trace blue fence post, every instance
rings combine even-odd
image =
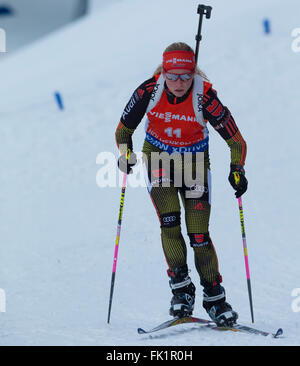
[[[270,20],[268,19],[264,19],[263,21],[264,31],[266,34],[270,34],[271,33]]]
[[[56,101],[60,110],[63,110],[64,108],[64,107],[61,94],[58,92],[56,92],[54,93]]]

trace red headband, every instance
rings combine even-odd
[[[163,53],[163,67],[165,71],[168,71],[172,69],[186,69],[192,71],[194,71],[195,67],[195,57],[194,52],[184,51],[172,51],[168,52]]]

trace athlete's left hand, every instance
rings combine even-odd
[[[132,174],[133,172],[132,167],[136,165],[137,161],[137,157],[135,153],[134,152],[130,152],[130,154],[129,158],[127,158],[127,154],[123,154],[119,157],[118,162],[118,168],[123,172],[127,174]]]
[[[236,198],[238,198],[244,194],[247,190],[248,184],[248,182],[245,176],[245,172],[244,168],[240,165],[237,165],[231,164],[230,168],[230,173],[228,179],[234,190],[236,190],[235,194]]]

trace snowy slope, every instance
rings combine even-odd
[[[8,16],[0,16],[0,27],[5,29],[7,37],[7,52],[12,52],[32,42],[61,27],[84,14],[85,14],[85,0],[42,0],[9,0],[6,4],[2,2],[1,5],[8,5],[12,12],[12,14]]]
[[[120,192],[120,188],[98,188],[95,177],[102,166],[95,161],[100,152],[118,153],[114,143],[114,131],[124,107],[135,87],[149,76],[160,62],[163,49],[173,41],[182,40],[193,45],[198,22],[197,1],[186,2],[184,8],[180,0],[150,1],[117,1],[82,20],[9,57],[1,63],[0,76],[0,167],[0,287],[6,291],[6,313],[0,313],[0,345],[299,345],[300,312],[292,312],[292,290],[299,287],[298,199],[297,192],[299,177],[297,159],[299,155],[298,138],[299,53],[293,53],[291,31],[298,26],[299,1],[289,0],[290,13],[283,13],[283,1],[255,0],[242,5],[236,0],[206,2],[213,6],[212,18],[203,24],[203,42],[200,48],[200,66],[209,75],[221,99],[231,110],[248,144],[246,168],[250,188],[243,198],[255,315],[255,327],[271,331],[280,326],[285,330],[285,338],[278,340],[256,336],[198,330],[197,326],[187,325],[163,332],[152,337],[140,336],[135,332],[138,326],[150,327],[167,319],[170,297],[165,260],[161,249],[158,219],[144,187],[134,188],[130,180],[126,194],[114,298],[110,326],[106,323],[111,274]],[[227,178],[229,170],[229,153],[226,143],[211,130],[211,157],[213,180],[213,204],[210,228],[229,300],[240,314],[240,322],[250,325],[250,317],[237,204]],[[144,133],[142,124],[134,135],[134,146],[138,152],[142,146]],[[262,19],[267,16],[272,20],[272,34],[266,37],[262,31]],[[62,94],[66,109],[59,111],[52,95],[58,89]],[[201,289],[198,285],[195,316],[205,316],[201,303]],[[189,257],[192,279],[198,284],[191,251]]]

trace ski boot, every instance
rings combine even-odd
[[[188,270],[187,265],[177,268],[172,271],[168,270],[167,272],[170,279],[169,283],[172,290],[173,296],[171,300],[171,306],[169,312],[171,316],[182,318],[182,317],[191,316],[194,308],[195,298],[195,287],[190,278],[188,274]]]
[[[217,284],[212,286],[204,288],[203,293],[203,306],[212,320],[217,324],[217,326],[229,327],[233,326],[236,322],[238,316],[237,312],[233,311],[231,305],[226,302],[225,291],[223,287],[219,284]]]

